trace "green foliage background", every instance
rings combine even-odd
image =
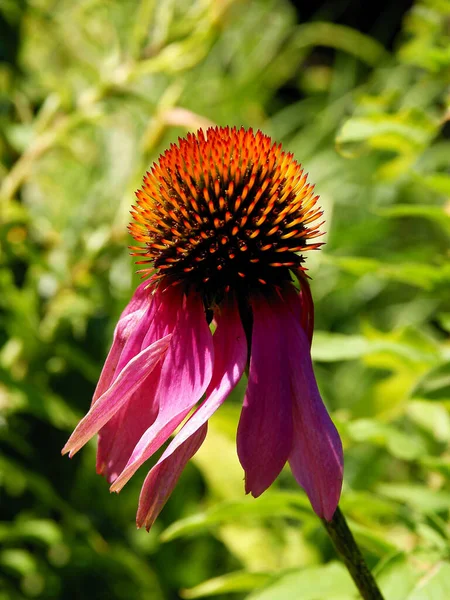
[[[304,495],[287,470],[260,500],[246,499],[235,449],[235,432],[243,389],[231,398],[212,421],[206,444],[188,467],[152,532],[135,531],[134,518],[144,468],[118,496],[109,496],[107,483],[95,473],[95,443],[71,460],[60,458],[60,449],[89,404],[118,316],[138,282],[127,248],[127,213],[144,171],[177,136],[212,123],[260,128],[294,153],[316,183],[326,215],[326,247],[307,256],[318,317],[313,350],[319,386],[345,443],[346,468],[342,507],[388,600],[447,600],[450,596],[450,340],[450,139],[450,1],[419,0],[403,15],[393,47],[334,21],[330,9],[302,23],[288,0],[80,0],[1,0],[0,9],[11,36],[2,36],[3,51],[13,44],[13,56],[0,65],[0,238],[0,502],[0,598],[116,599],[247,598],[254,600],[347,600],[358,596]]]

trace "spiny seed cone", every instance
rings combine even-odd
[[[304,259],[298,252],[320,247],[321,243],[307,243],[320,235],[317,219],[323,214],[316,206],[318,196],[314,195],[314,186],[307,183],[307,175],[290,153],[286,153],[265,134],[243,129],[216,127],[188,135],[166,151],[145,175],[142,188],[136,192],[137,201],[131,213],[134,220],[129,227],[130,234],[144,246],[130,247],[134,255],[143,257],[137,264],[151,263],[151,267],[141,269],[144,276],[153,273],[154,278],[195,285],[209,303],[231,290],[247,293],[253,289],[279,285],[290,279],[290,270],[299,270]]]

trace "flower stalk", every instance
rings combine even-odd
[[[323,519],[322,520],[324,526],[334,545],[336,550],[343,560],[361,596],[365,600],[384,600],[375,580],[369,569],[359,548],[348,526],[346,519],[338,506],[330,522]]]

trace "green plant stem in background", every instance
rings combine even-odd
[[[335,512],[331,521],[322,520],[325,527],[338,553],[342,558],[363,599],[366,600],[383,600],[383,597],[375,581],[349,528],[344,516],[338,507]]]

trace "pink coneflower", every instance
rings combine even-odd
[[[317,515],[329,521],[335,512],[341,492],[343,459],[341,441],[321,399],[314,376],[310,354],[313,325],[313,304],[303,265],[302,253],[321,244],[308,242],[319,236],[317,197],[300,165],[263,133],[219,127],[193,133],[171,146],[144,177],[129,230],[140,246],[132,247],[133,253],[142,257],[139,263],[149,265],[141,271],[147,278],[138,288],[122,314],[88,414],[82,419],[62,451],[74,455],[91,437],[98,433],[97,471],[107,477],[113,491],[119,492],[140,466],[162,446],[182,423],[183,424],[145,480],[139,502],[136,525],[150,527],[166,502],[186,464],[202,444],[207,432],[207,422],[240,380],[248,363],[248,382],[237,432],[237,452],[245,474],[245,491],[257,497],[268,488],[288,461],[294,476],[306,492]]]

